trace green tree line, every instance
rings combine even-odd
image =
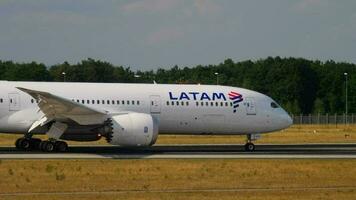
[[[128,67],[116,66],[110,63],[89,58],[76,64],[70,64],[67,62],[51,66],[47,66],[43,64],[34,62],[28,63],[15,63],[11,61],[0,61],[0,80],[23,81],[61,81],[82,82],[116,82],[131,83],[135,82],[144,83],[152,83],[154,79],[157,83],[202,84],[216,84],[218,78],[219,84],[224,85],[235,86],[255,90],[270,96],[278,102],[289,112],[294,114],[307,113],[345,113],[345,83],[346,77],[343,73],[347,73],[348,83],[348,97],[349,113],[356,113],[356,65],[352,63],[328,61],[325,62],[308,60],[301,58],[291,58],[270,57],[254,61],[248,60],[239,62],[235,62],[231,59],[227,59],[222,63],[215,65],[200,65],[193,67],[181,67],[175,66],[169,69],[164,69],[160,68],[156,70],[146,71],[136,71],[132,70]]]

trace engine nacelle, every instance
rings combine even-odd
[[[111,118],[111,124],[112,130],[110,134],[108,134],[107,139],[110,144],[124,146],[149,146],[153,145],[156,141],[158,136],[158,122],[151,115],[142,113],[127,113],[129,114],[116,115]]]

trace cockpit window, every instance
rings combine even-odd
[[[273,102],[271,102],[271,107],[274,108],[278,108],[279,107],[277,103]]]

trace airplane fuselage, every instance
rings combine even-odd
[[[139,84],[105,83],[33,82],[20,82],[0,81],[0,132],[9,133],[26,133],[35,121],[40,119],[43,115],[35,99],[25,92],[20,91],[17,87],[27,88],[50,93],[91,108],[104,110],[113,115],[128,112],[144,113],[152,115],[159,123],[159,133],[180,134],[244,134],[265,133],[283,129],[291,125],[291,120],[288,114],[269,97],[260,93],[242,88],[212,85],[184,85],[162,84]],[[74,126],[65,132],[85,133],[89,130],[90,126]],[[45,133],[46,129],[36,129],[37,133]]]

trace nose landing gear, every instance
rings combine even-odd
[[[251,142],[254,141],[255,141],[260,138],[260,134],[247,134],[247,140],[245,146],[244,145],[245,151],[251,152],[255,150],[255,145]]]
[[[251,152],[255,150],[255,145],[251,142],[247,142],[244,147],[245,147],[245,151],[247,151]]]

